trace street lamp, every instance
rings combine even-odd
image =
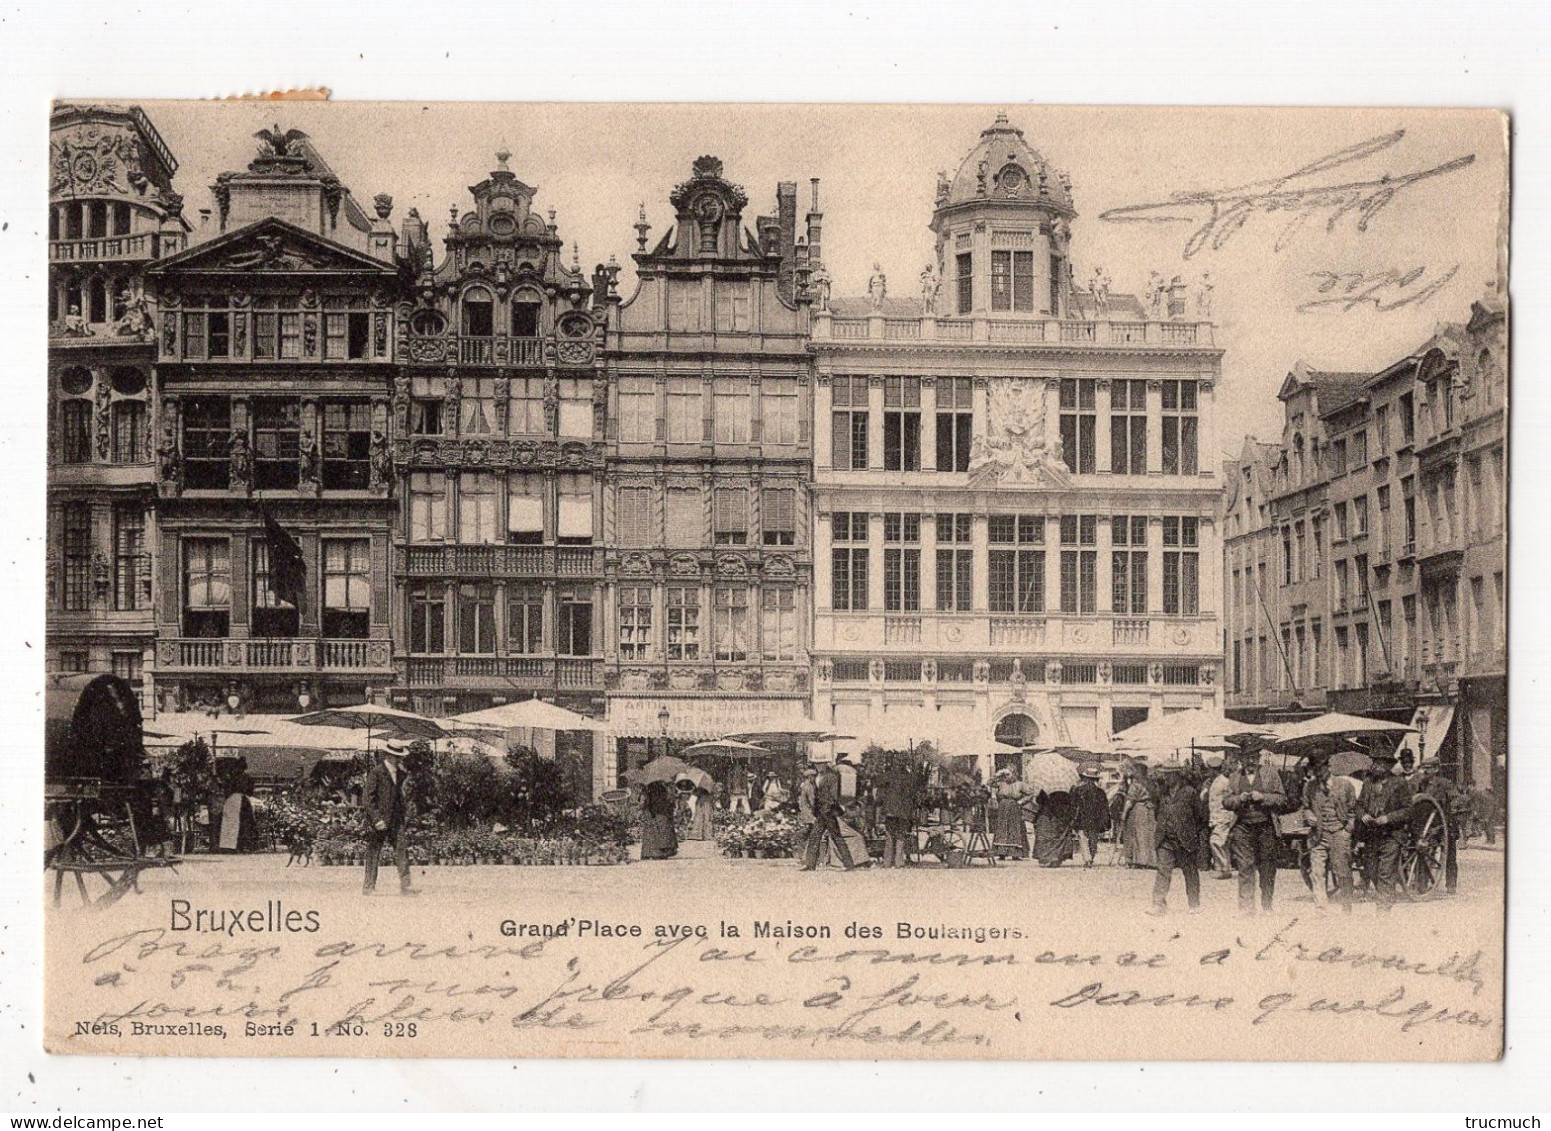
[[[309,709],[312,701],[312,697],[309,690],[304,684],[298,695],[298,705],[304,713]]]
[[[1428,720],[1425,708],[1418,720],[1418,754],[1417,763],[1419,767],[1425,759],[1425,748]]]
[[[234,687],[230,691],[226,699],[226,704],[231,712],[236,713],[241,705],[242,700]]]
[[[669,753],[668,738],[668,726],[671,716],[669,709],[664,705],[657,714],[660,730],[660,754],[665,755]]]

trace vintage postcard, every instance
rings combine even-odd
[[[61,101],[49,116],[45,948],[47,1049],[114,1056],[671,1057],[1457,1061],[1499,1058],[1504,1046],[1508,336],[1506,116],[1481,110]]]

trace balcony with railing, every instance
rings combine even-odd
[[[601,547],[579,546],[528,546],[441,544],[412,544],[400,548],[397,571],[414,577],[456,576],[461,577],[537,577],[550,576],[587,577],[600,575],[603,568],[603,551]]]
[[[391,671],[391,642],[385,638],[357,639],[331,639],[266,637],[247,639],[170,638],[158,641],[158,669],[164,672],[219,672],[236,673],[272,672],[281,673],[330,671],[385,673]]]
[[[957,652],[995,650],[1046,650],[1064,655],[1103,657],[1115,655],[1164,660],[1176,655],[1193,659],[1220,655],[1219,622],[1215,614],[1124,616],[1046,612],[1023,614],[925,611],[904,615],[880,611],[850,612],[819,609],[814,624],[815,651],[889,657],[920,653],[950,655]]]
[[[404,682],[415,688],[448,687],[501,690],[507,688],[534,690],[597,690],[603,687],[603,660],[598,657],[482,655],[422,656],[408,656],[402,663]]]
[[[49,241],[49,260],[54,263],[90,263],[114,261],[148,261],[160,258],[160,234],[156,232],[73,239],[57,239]]]
[[[1029,344],[1058,343],[1063,345],[1163,349],[1187,347],[1214,348],[1213,323],[1190,321],[1115,321],[978,317],[968,318],[908,318],[884,317],[881,313],[862,317],[840,317],[823,310],[814,316],[813,335],[814,341],[894,341],[1002,344]]]
[[[454,334],[424,335],[411,334],[408,340],[408,357],[413,362],[436,363],[457,363],[476,366],[494,366],[535,367],[543,364],[544,339],[537,337],[501,335],[458,335]]]

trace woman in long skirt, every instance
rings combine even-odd
[[[1125,789],[1125,808],[1122,829],[1122,841],[1126,862],[1134,867],[1149,868],[1156,866],[1156,801],[1145,764],[1136,763]]]
[[[642,810],[641,860],[672,858],[677,852],[677,838],[674,822],[676,806],[675,791],[665,782],[656,781],[647,784],[644,791]]]
[[[711,792],[704,788],[696,788],[692,798],[692,811],[687,834],[687,840],[703,841],[712,839],[713,834],[712,815],[713,802]]]
[[[1035,822],[1034,854],[1042,867],[1058,867],[1073,856],[1075,845],[1075,831],[1076,809],[1071,793],[1066,790],[1053,793],[1041,792],[1038,799],[1038,809]]]
[[[1026,859],[1029,854],[1029,844],[1024,822],[1022,803],[1027,792],[1022,783],[1015,780],[1008,770],[997,773],[993,792],[992,827],[993,850],[999,858]]]

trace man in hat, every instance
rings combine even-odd
[[[409,776],[404,762],[410,750],[408,743],[390,739],[383,745],[380,761],[370,769],[365,780],[362,802],[367,824],[365,836],[367,847],[363,893],[369,895],[375,890],[380,854],[385,843],[391,845],[402,894],[413,895],[407,851],[404,841]]]
[[[1080,782],[1071,793],[1076,812],[1076,828],[1080,838],[1084,860],[1084,867],[1093,867],[1100,839],[1111,826],[1111,817],[1108,800],[1102,787],[1099,783],[1099,767],[1093,763],[1087,763],[1079,769]]]
[[[1153,892],[1153,906],[1149,914],[1160,916],[1167,912],[1166,900],[1175,866],[1183,872],[1188,905],[1193,910],[1200,908],[1200,885],[1198,862],[1200,841],[1207,828],[1206,811],[1198,790],[1180,766],[1163,766],[1153,775],[1160,793],[1156,831],[1156,875]]]
[[[1392,752],[1370,753],[1374,766],[1369,780],[1362,791],[1359,821],[1373,865],[1378,910],[1385,912],[1392,910],[1400,888],[1400,863],[1413,800],[1413,790],[1407,778],[1398,772],[1396,755]]]
[[[1358,795],[1350,779],[1332,776],[1330,764],[1335,744],[1327,741],[1308,753],[1309,775],[1305,785],[1303,803],[1311,815],[1312,823],[1308,835],[1311,885],[1316,908],[1323,912],[1327,905],[1326,871],[1334,878],[1337,900],[1348,914],[1352,909],[1352,841],[1358,814]]]
[[[833,764],[825,764],[818,773],[815,785],[815,819],[808,836],[801,870],[813,871],[817,866],[821,851],[826,842],[830,844],[846,870],[850,871],[855,865],[840,827],[841,805],[841,778]]]
[[[1251,744],[1241,755],[1241,766],[1229,779],[1223,800],[1224,808],[1234,813],[1235,822],[1228,839],[1229,854],[1239,876],[1238,904],[1241,915],[1255,914],[1255,887],[1258,873],[1261,909],[1268,914],[1272,909],[1280,844],[1275,817],[1286,809],[1285,789],[1278,771],[1261,763],[1261,750]]]
[[[1210,851],[1218,880],[1232,878],[1228,845],[1229,836],[1235,821],[1235,814],[1224,806],[1223,800],[1226,795],[1232,775],[1237,771],[1239,764],[1237,756],[1232,753],[1226,753],[1217,773],[1208,783],[1205,793],[1208,811]]]
[[[902,757],[891,755],[882,777],[879,789],[879,801],[886,833],[884,861],[885,868],[904,867],[908,862],[908,847],[919,799],[920,776]]]

